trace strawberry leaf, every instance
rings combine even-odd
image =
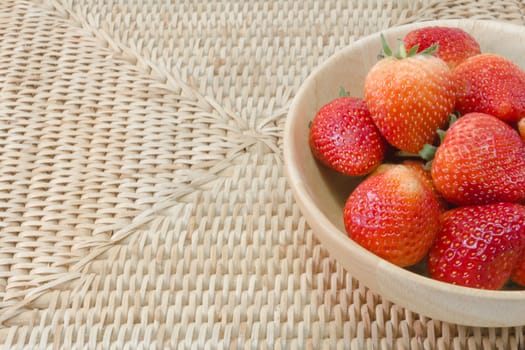
[[[433,55],[438,51],[438,47],[439,45],[437,43],[421,51],[419,54],[424,55]]]
[[[408,57],[413,56],[416,54],[419,48],[419,44],[415,44],[417,45],[412,46],[409,50],[407,54]]]
[[[441,129],[438,129],[436,132],[439,137],[439,144],[442,144],[444,140],[446,135],[446,131]]]
[[[459,117],[456,113],[452,113],[449,118],[448,128],[450,128],[454,122],[456,122]]]
[[[388,44],[384,35],[382,33],[381,35],[381,39],[383,51],[386,56],[393,56],[393,55],[392,51],[388,45]]]
[[[431,161],[427,161],[423,166],[424,169],[428,171],[432,170],[431,169],[433,160],[429,160]]]
[[[397,56],[401,58],[406,58],[408,57],[407,53],[406,48],[403,41],[401,40],[399,40],[398,53],[398,55]]]
[[[411,47],[408,52],[403,40],[399,39],[398,40],[399,43],[397,48],[397,52],[394,53],[387,43],[385,36],[381,33],[382,52],[384,55],[380,53],[377,58],[383,58],[387,56],[394,57],[399,59],[403,59],[405,58],[414,56],[418,54],[425,55],[434,55],[438,48],[438,44],[435,44],[425,49],[418,53],[419,44]]]
[[[341,97],[350,96],[350,92],[345,90],[346,89],[342,86],[341,85],[339,92],[339,97]]]
[[[425,144],[422,149],[418,153],[421,158],[425,160],[430,161],[434,158],[435,153],[437,149],[437,147],[433,145],[427,144]]]

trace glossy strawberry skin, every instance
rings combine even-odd
[[[418,153],[425,144],[433,142],[438,128],[443,128],[454,108],[455,102],[455,91],[451,72],[447,65],[440,59],[429,55],[418,55],[405,58],[387,57],[379,61],[370,69],[365,80],[364,97],[370,111],[372,118],[382,134],[389,143],[400,150],[412,153]]]
[[[484,53],[469,58],[452,70],[457,91],[456,110],[461,114],[466,114],[472,112],[479,112],[493,115],[507,122],[515,122],[525,116],[525,72],[515,63],[499,55]]]
[[[346,175],[355,176],[367,174],[377,167],[383,160],[386,149],[386,143],[371,118],[364,100],[353,97],[345,96],[337,98],[322,106],[314,118],[310,126],[309,143],[313,155],[322,163],[331,168]]]
[[[395,165],[385,170],[371,175],[362,182],[347,199],[344,209],[344,224],[349,237],[368,250],[388,261],[399,266],[411,266],[422,260],[427,253],[439,228],[439,218],[440,212],[438,200],[432,191],[419,181],[418,177],[409,168],[402,165]]]
[[[428,260],[429,273],[432,278],[453,284],[475,288],[495,290],[502,288],[511,275],[525,247],[525,207],[514,203],[495,203],[487,205],[459,207],[445,212],[441,217],[441,228],[429,253]]]
[[[516,265],[512,272],[510,277],[512,281],[519,285],[523,287],[525,287],[525,255],[522,251],[522,253],[516,264]]]
[[[428,26],[410,31],[404,38],[404,44],[408,50],[418,44],[418,52],[428,48],[435,44],[438,44],[438,49],[435,56],[440,58],[447,63],[450,69],[454,69],[459,64],[470,57],[481,53],[480,45],[472,35],[461,29],[457,28],[438,26]]]
[[[410,168],[423,184],[427,186],[435,195],[439,203],[440,211],[443,212],[448,208],[448,204],[437,190],[433,182],[431,175],[430,170],[426,169],[424,163],[419,161],[411,160],[406,160],[401,163]]]
[[[487,204],[497,202],[515,202],[525,199],[525,145],[516,130],[497,118],[483,113],[470,113],[458,119],[447,131],[444,141],[437,149],[431,167],[431,174],[434,184],[441,195],[448,201],[458,205]]]
[[[448,209],[448,204],[437,190],[434,185],[430,172],[430,170],[426,169],[425,164],[421,161],[408,159],[400,163],[408,168],[412,171],[412,172],[421,182],[424,185],[434,193],[439,203],[440,211],[443,212]],[[384,172],[388,169],[397,165],[398,164],[392,163],[383,163],[371,174],[376,174]]]

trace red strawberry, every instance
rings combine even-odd
[[[442,212],[446,210],[448,206],[446,202],[441,195],[437,190],[433,182],[430,171],[426,169],[424,163],[419,161],[411,160],[405,160],[402,164],[410,168],[423,184],[427,186],[435,195],[439,199],[440,208]]]
[[[420,181],[410,168],[402,165],[394,165],[381,172],[375,173],[361,182],[348,198],[344,208],[344,224],[349,237],[359,244],[373,253],[399,266],[409,266],[418,263],[427,253],[439,228],[439,218],[440,212],[438,200],[432,191]]]
[[[459,28],[455,28],[438,26],[430,26],[410,31],[405,37],[404,42],[405,47],[409,49],[417,45],[419,52],[435,44],[439,44],[435,56],[440,58],[446,62],[451,70],[467,58],[481,53],[480,45],[472,35]]]
[[[456,109],[461,114],[466,114],[472,112],[480,112],[490,114],[508,122],[514,122],[525,116],[525,73],[518,65],[503,57],[487,53],[474,56],[469,58],[455,68],[453,72],[457,90],[457,100]]]
[[[312,122],[310,127],[309,142],[312,152],[317,159],[330,168],[347,175],[355,176],[369,173],[382,162],[386,149],[386,144],[370,116],[365,101],[357,98],[344,96],[335,99],[321,107]]]
[[[525,287],[525,254],[522,253],[516,264],[516,265],[511,274],[511,280],[520,285]]]
[[[429,170],[427,170],[424,163],[420,161],[414,160],[404,160],[401,164],[409,168],[416,177],[429,189],[436,195],[440,204],[440,208],[442,212],[449,208],[446,202],[442,197],[435,187]],[[381,173],[392,167],[397,165],[393,163],[382,163],[379,167],[375,169],[372,175]]]
[[[428,264],[430,276],[435,279],[450,283],[469,287],[485,289],[500,289],[509,278],[525,246],[525,207],[514,203],[496,203],[487,205],[461,207],[447,211],[441,216],[441,229],[429,253]]]
[[[400,150],[412,153],[416,153],[420,151],[424,144],[432,143],[436,134],[436,130],[446,125],[449,116],[453,111],[455,103],[455,92],[451,72],[447,65],[440,59],[428,54],[431,50],[418,54],[404,51],[401,45],[399,54],[390,57],[391,51],[384,42],[384,50],[387,56],[376,63],[369,72],[365,80],[364,96],[373,120],[387,141]]]
[[[523,118],[521,118],[518,123],[518,130],[523,141],[524,140],[525,142],[525,117]]]
[[[515,130],[504,122],[493,116],[481,113],[470,113],[459,118],[448,130],[442,144],[438,147],[432,162],[431,173],[435,186],[445,199],[458,205],[483,204],[498,202],[514,202],[525,199],[525,144]]]

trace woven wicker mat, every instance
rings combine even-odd
[[[0,339],[5,348],[218,349],[362,349],[500,349],[525,347],[523,327],[496,329],[469,327],[432,320],[390,303],[363,286],[328,256],[299,212],[283,175],[281,154],[281,134],[288,107],[297,88],[315,66],[342,47],[361,37],[394,25],[437,18],[482,18],[525,23],[524,4],[517,1],[219,1],[215,2],[135,0],[33,1],[1,0],[0,7]]]

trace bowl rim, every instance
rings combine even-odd
[[[332,245],[348,246],[353,252],[372,266],[384,268],[389,272],[404,279],[414,279],[417,283],[439,292],[467,297],[475,296],[487,301],[525,301],[525,290],[485,290],[455,285],[433,279],[394,265],[379,257],[352,241],[347,234],[334,225],[326,215],[315,205],[304,184],[296,156],[298,147],[294,142],[294,130],[299,116],[296,111],[307,90],[309,85],[313,84],[320,71],[336,60],[338,55],[351,52],[358,45],[363,45],[373,40],[378,40],[377,35],[381,32],[401,32],[418,27],[434,25],[442,25],[454,27],[462,25],[475,26],[478,22],[490,25],[495,24],[499,27],[505,27],[508,31],[517,30],[524,31],[525,27],[511,23],[480,19],[443,19],[418,22],[396,26],[362,37],[334,53],[314,68],[298,89],[289,108],[284,128],[283,145],[284,172],[296,201],[304,215],[307,222],[309,217],[315,216],[317,221],[313,223],[309,223],[314,233],[323,245]],[[322,238],[315,232],[321,229],[326,233]],[[409,309],[410,305],[401,305]]]

